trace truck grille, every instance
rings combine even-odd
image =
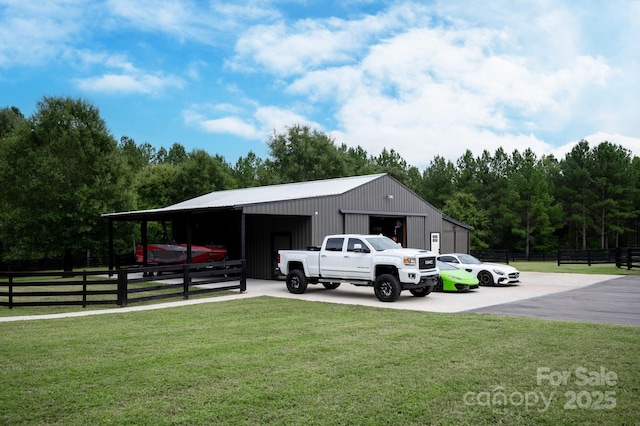
[[[419,260],[419,268],[420,270],[427,269],[431,269],[435,268],[436,264],[436,258],[434,257],[420,257]]]

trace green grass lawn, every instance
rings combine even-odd
[[[452,424],[471,425],[530,424],[636,424],[640,416],[640,333],[638,327],[491,316],[484,314],[440,314],[264,297],[151,311],[61,319],[0,323],[0,424],[21,425],[151,424],[156,425],[262,424],[397,425]],[[571,374],[564,384],[552,385],[546,377],[560,377],[563,371]]]

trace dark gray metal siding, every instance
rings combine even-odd
[[[369,216],[364,214],[358,214],[348,213],[344,214],[345,232],[349,233],[360,234],[367,234],[370,232],[369,227]]]
[[[407,230],[407,240],[406,247],[415,248],[429,249],[429,235],[425,229],[428,216],[413,216],[407,218],[406,224]]]
[[[404,246],[416,248],[430,249],[430,233],[436,232],[441,234],[441,252],[451,251],[454,246],[460,251],[468,251],[468,231],[460,226],[454,231],[451,223],[443,220],[443,214],[389,175],[385,175],[346,193],[335,196],[327,196],[242,206],[246,218],[247,227],[246,240],[246,253],[249,277],[269,278],[273,276],[274,255],[270,246],[273,233],[291,232],[293,249],[300,249],[313,245],[320,245],[327,234],[349,233],[370,233],[370,216],[397,217],[405,223],[407,240]]]
[[[429,236],[431,232],[442,232],[442,214],[436,209],[396,180],[386,175],[346,193],[336,196],[319,197],[244,206],[244,213],[248,215],[259,214],[263,215],[306,216],[310,218],[312,229],[310,239],[306,245],[319,245],[326,234],[345,233],[369,233],[369,215],[364,213],[360,214],[344,214],[340,211],[349,211],[372,212],[376,215],[402,218],[406,220],[407,244],[417,248],[430,248]]]
[[[470,249],[469,245],[470,243],[470,231],[467,229],[443,219],[443,230],[441,238],[441,253],[461,252],[465,253],[469,253]]]
[[[311,231],[311,223],[310,218],[297,216],[283,216],[249,215],[246,219],[246,244],[247,276],[255,278],[271,279],[274,275],[275,269],[275,248],[271,246],[273,234],[291,234],[292,240],[291,248],[298,249],[306,248]]]

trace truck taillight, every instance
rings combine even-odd
[[[280,253],[278,253],[277,256],[277,263],[280,263]]]

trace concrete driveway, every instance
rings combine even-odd
[[[433,293],[423,298],[414,297],[406,290],[396,302],[388,303],[380,302],[374,295],[372,287],[359,287],[343,284],[336,290],[327,290],[321,285],[310,285],[304,294],[296,295],[288,292],[284,281],[256,280],[248,279],[246,292],[231,295],[139,306],[131,306],[123,308],[58,314],[0,317],[0,322],[107,314],[166,308],[184,305],[217,302],[261,296],[278,297],[330,303],[355,304],[390,309],[403,309],[419,311],[448,313],[463,312],[473,312],[579,321],[600,322],[640,326],[640,276],[623,277],[607,275],[560,274],[521,272],[521,284],[507,287],[483,287],[467,293]]]
[[[504,315],[523,316],[552,319],[587,322],[606,323],[640,326],[640,276],[625,276],[604,281],[575,290],[541,296],[503,304],[474,309],[470,312],[477,312]]]
[[[356,287],[345,283],[335,290],[327,290],[320,285],[310,285],[305,293],[301,295],[290,294],[286,289],[285,283],[281,281],[248,281],[247,294],[255,292],[264,295],[330,303],[357,304],[382,308],[411,310],[431,312],[472,312],[534,317],[563,320],[610,323],[640,326],[640,276],[624,276],[522,272],[520,284],[507,287],[481,287],[477,290],[466,293],[432,293],[424,298],[415,298],[408,292],[404,292],[396,302],[386,303],[376,300],[371,287]]]

